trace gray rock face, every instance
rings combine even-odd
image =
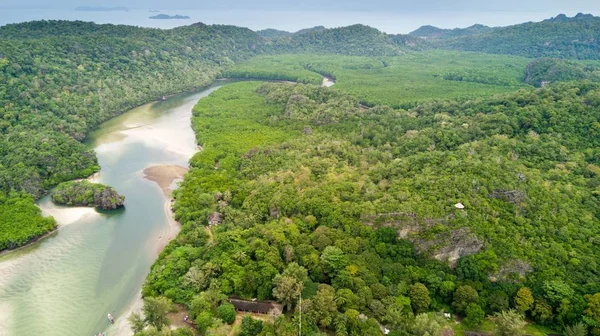
[[[417,250],[421,253],[428,253],[438,260],[448,262],[450,266],[454,267],[459,258],[477,253],[484,247],[484,240],[476,236],[469,227],[464,227],[456,229],[451,229],[436,233],[432,238],[423,238],[419,234],[438,226],[446,226],[450,225],[450,221],[455,218],[455,214],[449,214],[448,216],[440,218],[419,218],[418,214],[412,213],[395,212],[372,215],[366,215],[361,218],[364,224],[375,227],[392,227],[396,228],[400,239],[407,239],[414,243]],[[462,216],[466,215],[466,212],[462,211]]]
[[[107,188],[100,191],[96,191],[94,194],[94,206],[100,208],[104,210],[114,210],[119,208],[123,206],[124,204],[125,197],[120,195],[112,188]]]
[[[442,261],[447,261],[451,266],[455,266],[459,258],[477,253],[484,247],[484,241],[480,239],[466,227],[464,227],[457,230],[452,231],[445,235],[441,235],[434,239],[434,246],[441,245],[432,252],[435,259]],[[430,245],[431,241],[430,243],[424,245]]]

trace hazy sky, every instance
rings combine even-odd
[[[0,7],[36,7],[40,8],[73,7],[83,5],[124,6],[135,8],[199,9],[235,8],[270,9],[282,10],[291,9],[303,9],[307,10],[322,9],[353,10],[386,11],[392,10],[397,11],[474,10],[530,11],[595,11],[600,9],[600,1],[594,0],[504,0],[500,1],[464,0],[372,0],[368,1],[362,0],[229,0],[103,0],[0,0]]]
[[[429,0],[241,0],[0,0],[0,25],[42,19],[54,19],[77,20],[166,28],[200,22],[211,24],[231,24],[255,29],[274,28],[292,31],[317,25],[329,27],[345,26],[357,23],[367,24],[389,33],[407,33],[423,25],[429,24],[444,28],[466,27],[476,23],[492,26],[503,26],[530,21],[540,21],[564,13],[571,16],[579,12],[589,13],[600,16],[600,0]],[[82,5],[103,6],[124,6],[130,8],[132,12],[74,12],[74,8]],[[178,14],[191,16],[191,20],[149,20],[148,9],[160,10],[164,14]]]

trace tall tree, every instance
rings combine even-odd
[[[149,324],[153,326],[158,330],[162,330],[163,326],[171,324],[170,323],[166,315],[174,308],[172,301],[170,299],[163,297],[146,297],[144,300],[144,305],[143,309],[146,320]]]

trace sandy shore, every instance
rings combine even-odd
[[[165,229],[159,237],[156,245],[157,247],[157,254],[159,254],[170,241],[176,237],[180,230],[180,225],[174,218],[171,206],[173,200],[171,196],[173,191],[176,187],[176,182],[182,180],[188,169],[184,167],[176,165],[159,165],[157,166],[152,166],[143,170],[144,178],[154,182],[159,186],[165,196],[164,211],[168,221],[168,228]]]
[[[170,198],[173,190],[173,184],[178,180],[183,179],[184,175],[187,173],[188,169],[181,166],[175,165],[159,165],[157,166],[152,166],[144,169],[143,173],[145,178],[156,183],[161,189],[164,193],[165,197]]]

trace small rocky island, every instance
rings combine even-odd
[[[59,184],[54,190],[52,194],[52,199],[54,203],[63,205],[80,206],[91,206],[106,210],[114,210],[123,206],[124,204],[125,197],[119,194],[111,187],[101,184],[93,183],[86,181],[70,181]]]
[[[189,19],[191,18],[189,16],[177,15],[173,15],[173,16],[165,14],[157,14],[159,15],[151,16],[150,19]]]

